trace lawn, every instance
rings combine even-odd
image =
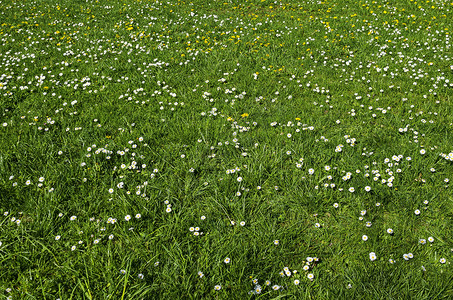
[[[262,0],[189,1],[175,0],[60,0],[0,1],[0,299],[416,299],[453,299],[453,194],[450,182],[453,178],[453,2],[429,1],[298,0],[285,2]]]

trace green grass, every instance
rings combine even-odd
[[[70,1],[0,2],[0,270],[0,298],[14,299],[452,299],[453,197],[451,190],[453,150],[453,69],[451,39],[453,5],[445,1],[423,2],[405,1],[391,2],[342,0],[273,2],[269,1]]]

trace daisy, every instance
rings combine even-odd
[[[370,260],[373,261],[377,259],[377,257],[375,253],[373,252],[372,251],[369,255]]]
[[[214,287],[215,291],[219,291],[221,289],[221,285],[217,285]]]
[[[229,261],[231,261],[229,257],[228,257],[224,259],[224,263],[227,264],[231,262]]]
[[[314,275],[311,273],[310,272],[307,276],[308,279],[313,280],[314,279]]]

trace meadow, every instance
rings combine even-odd
[[[450,182],[453,178],[453,3],[449,1],[296,0],[292,1],[240,0],[104,0],[1,0],[0,11],[0,299],[453,299],[453,194]]]

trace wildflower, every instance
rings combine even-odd
[[[132,218],[131,217],[130,215],[126,215],[125,218],[126,221],[128,221]]]
[[[394,264],[395,261],[393,259],[389,259],[389,263],[392,264]]]
[[[388,234],[392,235],[394,232],[392,228],[388,228],[387,231]]]
[[[245,224],[245,221],[241,221],[240,224],[241,226],[245,226],[246,222]]]
[[[267,286],[271,285],[271,281],[267,280],[265,282],[266,287]]]
[[[301,282],[297,279],[295,279],[294,282],[295,285],[299,285],[300,283]]]
[[[56,241],[60,240],[61,236],[59,235],[58,234],[55,238],[55,240],[58,240]]]
[[[445,264],[446,263],[446,259],[444,258],[442,258],[438,261],[442,264]]]
[[[279,245],[279,240],[275,240],[273,241],[274,245]]]
[[[334,208],[338,208],[339,206],[339,204],[338,203],[334,203],[333,206]]]
[[[350,187],[349,190],[349,192],[353,193],[355,191],[354,187]]]
[[[110,239],[108,240],[112,240],[114,237],[113,233],[112,235],[111,233],[108,238]]]
[[[434,241],[434,238],[432,237],[428,237],[428,241],[431,243],[435,242]]]
[[[367,192],[371,191],[371,187],[370,186],[366,186],[365,189],[366,193]]]
[[[135,218],[140,219],[141,218],[141,214],[137,214],[136,213]]]
[[[120,273],[124,275],[125,273],[126,275],[126,270],[122,269],[121,271],[120,269]]]
[[[414,211],[415,215],[419,215],[420,214],[420,210],[418,209],[417,209]]]
[[[280,286],[276,285],[272,286],[272,289],[276,291],[277,290],[279,290]]]
[[[204,215],[200,217],[201,220],[205,220],[206,219],[206,215],[205,217]]]
[[[319,223],[315,223],[315,227],[318,228],[322,227],[321,226],[321,224]]]
[[[363,235],[362,238],[363,241],[367,241],[368,240],[368,236],[367,235]]]
[[[373,261],[377,259],[377,257],[375,253],[373,252],[372,251],[369,255],[370,260]]]
[[[201,271],[197,271],[199,272],[197,273],[200,278],[204,277],[204,275]]]
[[[420,155],[421,153],[422,155],[426,153],[426,150],[425,149],[421,149],[420,151]]]
[[[171,207],[167,207],[166,212],[169,213],[172,211]]]
[[[227,264],[231,262],[229,261],[231,261],[229,257],[228,257],[224,259],[224,263]]]
[[[76,250],[76,246],[74,244],[71,248],[71,252],[72,251]]]
[[[221,285],[217,285],[214,287],[215,291],[219,291],[221,289]]]
[[[138,273],[138,278],[140,279],[144,279],[144,275],[140,273],[139,275]]]
[[[254,290],[256,294],[260,294],[262,291],[262,289],[260,285],[257,285],[254,289]]]
[[[423,245],[426,244],[426,240],[424,239],[419,239],[419,243]]]
[[[311,273],[310,272],[307,276],[308,279],[313,280],[314,279],[314,275]]]
[[[74,215],[70,217],[70,221],[73,221],[77,219],[78,218]]]
[[[93,244],[98,244],[100,240],[99,239],[95,239],[93,242]]]

